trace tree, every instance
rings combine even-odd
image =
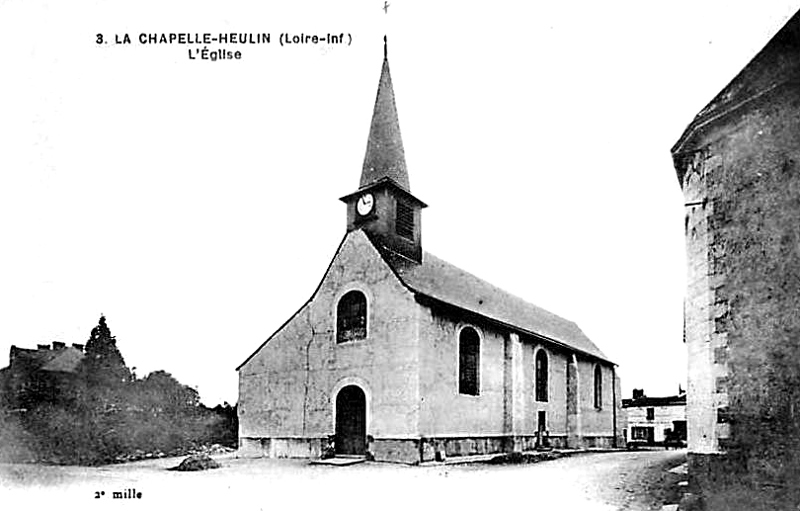
[[[131,374],[125,363],[108,326],[105,317],[101,316],[97,325],[92,330],[89,338],[86,343],[85,355],[79,366],[74,396],[70,403],[62,403],[64,410],[75,420],[71,428],[81,432],[82,438],[80,455],[77,451],[67,454],[71,458],[77,457],[81,462],[93,462],[112,459],[126,449],[126,432],[121,428],[125,415],[127,387],[131,379]]]
[[[121,354],[116,345],[116,339],[111,333],[104,316],[101,315],[98,325],[92,329],[90,337],[86,343],[85,354],[82,364],[82,371],[87,385],[91,388],[117,389],[127,382],[131,381],[131,372],[127,367]]]
[[[166,371],[158,370],[151,373],[144,378],[127,385],[128,390],[126,405],[129,412],[123,429],[129,432],[134,448],[146,451],[174,452],[205,443],[210,434],[214,417],[209,417],[200,403],[197,391],[188,386],[182,384]]]
[[[182,384],[166,371],[159,370],[150,373],[144,379],[137,383],[138,390],[145,406],[154,412],[161,412],[174,415],[188,414],[194,412],[200,403],[199,395],[196,390]]]

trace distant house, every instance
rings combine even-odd
[[[796,488],[800,464],[797,454],[800,427],[800,13],[796,14],[715,98],[697,114],[672,149],[675,170],[684,194],[688,279],[685,310],[685,338],[688,354],[687,420],[688,424],[689,474],[701,491],[714,487],[714,479],[732,474],[777,487]]]
[[[417,463],[454,456],[520,451],[543,445],[558,447],[612,447],[622,435],[619,384],[616,367],[576,324],[522,300],[422,250],[421,214],[425,204],[411,193],[388,63],[384,58],[359,188],[341,199],[346,205],[347,230],[325,275],[309,300],[239,366],[239,451],[245,455],[283,457],[317,457],[329,453],[372,456],[377,460]],[[515,250],[514,239],[506,249]],[[486,215],[493,210],[484,204]]]
[[[686,442],[686,394],[681,391],[678,395],[662,397],[647,397],[641,389],[634,389],[632,399],[622,399],[622,407],[627,419],[629,431],[628,445],[663,445],[667,442]]]
[[[84,346],[80,344],[69,346],[61,342],[53,342],[52,345],[41,344],[35,349],[20,348],[11,345],[8,367],[0,369],[0,405],[6,410],[24,411],[33,404],[55,400],[63,389],[74,381],[77,369],[84,356]]]

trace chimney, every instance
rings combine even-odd
[[[644,397],[644,390],[642,389],[633,389],[633,391],[632,396],[634,400],[637,399]]]
[[[66,346],[67,345],[63,342],[54,341],[52,344],[53,350],[61,350],[65,348]]]
[[[18,348],[14,345],[12,345],[10,349],[9,364],[9,365],[13,364],[13,363],[17,356],[18,350]]]
[[[72,347],[82,352],[84,351],[84,344],[74,343],[73,342]]]
[[[48,344],[37,344],[37,349],[40,350],[50,350],[50,345]]]

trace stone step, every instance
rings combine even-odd
[[[366,461],[366,457],[364,456],[337,455],[337,456],[332,458],[311,460],[309,464],[313,465],[347,466],[362,463]]]

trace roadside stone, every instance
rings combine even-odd
[[[221,465],[206,454],[201,454],[199,455],[193,455],[186,458],[177,466],[169,469],[169,470],[180,471],[196,471],[220,468]]]

